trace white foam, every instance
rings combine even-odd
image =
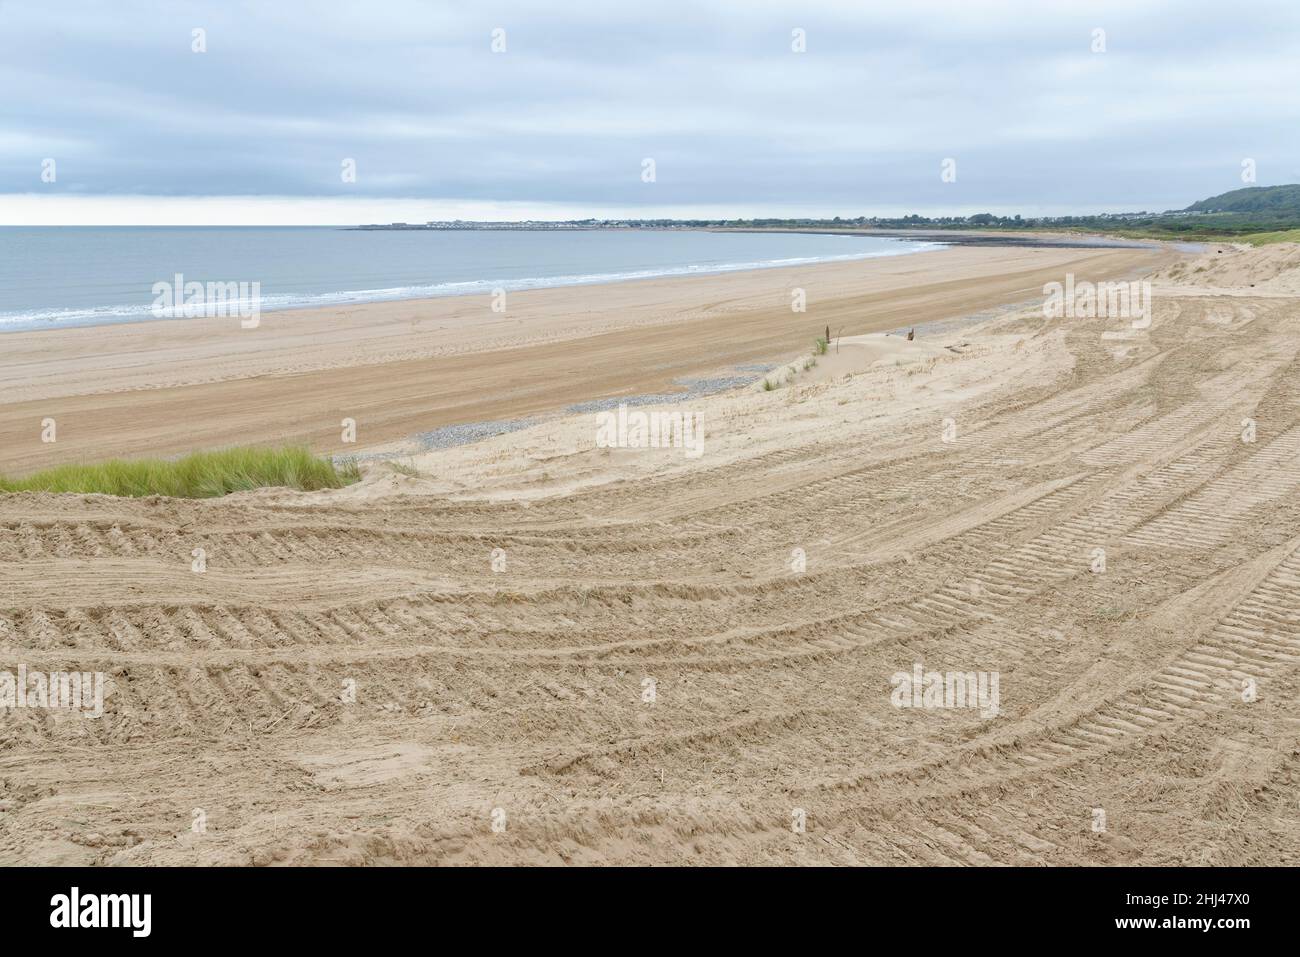
[[[630,271],[490,280],[476,280],[308,294],[271,294],[261,296],[260,312],[270,311],[490,293],[499,288],[510,291],[609,283],[679,276],[716,274],[729,272],[887,257],[946,248],[948,243],[900,241],[897,248],[833,256],[802,257],[715,264],[695,264]],[[138,303],[99,306],[77,309],[48,309],[0,313],[0,331],[18,331],[96,325],[173,318],[154,315],[152,294]]]

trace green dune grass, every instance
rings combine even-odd
[[[185,498],[207,498],[265,487],[285,487],[308,491],[342,487],[361,478],[355,461],[336,466],[330,459],[316,456],[303,447],[274,448],[240,447],[192,454],[178,459],[112,460],[92,465],[63,465],[19,479],[0,478],[0,492],[43,491],[61,493],[97,493],[133,497],[157,495]]]
[[[1278,243],[1300,243],[1300,229],[1290,229],[1277,231],[1244,235],[1231,241],[1244,242],[1253,245],[1266,245]]]

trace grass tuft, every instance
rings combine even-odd
[[[342,481],[342,485],[353,484],[361,480],[361,469],[358,459],[352,456],[348,456],[339,459],[333,463],[338,476]],[[340,486],[327,486],[331,488]]]
[[[416,478],[420,477],[420,473],[413,464],[395,461],[389,461],[384,463],[393,471],[408,477]]]
[[[133,497],[159,495],[182,498],[208,498],[265,487],[287,487],[307,491],[342,487],[360,479],[360,470],[355,460],[344,460],[336,466],[329,458],[317,457],[304,447],[278,448],[240,447],[197,453],[174,460],[150,459],[109,461],[92,465],[62,465],[21,479],[0,479],[0,492],[42,491],[60,493],[96,493]]]
[[[823,355],[827,354],[829,343],[825,337],[818,336],[815,340],[815,355]]]

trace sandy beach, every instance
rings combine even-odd
[[[318,494],[268,489],[209,501],[36,494],[0,496],[0,649],[29,668],[102,670],[110,680],[102,719],[19,708],[0,722],[0,860],[32,864],[1299,864],[1300,642],[1300,252],[1287,246],[1189,257],[1158,251],[967,249],[814,269],[518,295],[503,318],[472,302],[405,303],[310,316],[271,315],[252,333],[208,323],[143,325],[6,338],[5,468],[38,468],[46,459],[177,450],[210,442],[301,437],[334,451],[338,416],[356,415],[363,445],[398,439],[437,423],[518,416],[604,395],[649,392],[742,362],[777,362],[775,390],[752,385],[689,402],[705,424],[703,450],[596,447],[594,415],[558,415],[510,435],[370,466],[361,484]],[[1146,272],[1153,284],[1153,322],[1043,317],[1040,287],[1068,270],[1094,279]],[[901,707],[895,692],[913,668],[1000,676],[997,709]],[[988,311],[909,342],[880,330]],[[28,434],[45,414],[60,418],[58,452],[41,452]],[[810,365],[811,336],[828,323],[846,338]],[[809,313],[792,318],[786,297],[796,283],[808,288]]]
[[[734,374],[734,366],[775,361],[807,347],[829,325],[833,335],[853,335],[970,316],[1011,303],[1041,301],[1043,284],[1071,274],[1094,280],[1127,278],[1177,255],[1169,251],[957,247],[926,253],[800,267],[511,293],[504,313],[494,313],[490,296],[458,297],[263,314],[256,329],[242,329],[237,318],[160,321],[0,335],[0,473],[16,475],[67,462],[172,454],[236,444],[306,442],[319,452],[356,453],[444,426],[561,412],[572,404],[614,396],[680,391],[678,380]],[[57,443],[41,442],[41,421],[57,422]],[[343,418],[356,420],[356,444],[342,443]],[[792,292],[805,290],[807,312],[792,312]]]

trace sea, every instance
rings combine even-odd
[[[187,321],[183,318],[158,317],[159,283],[202,282],[258,284],[260,311],[414,299],[703,274],[900,255],[942,248],[943,243],[845,235],[621,229],[579,230],[371,230],[317,226],[309,227],[0,227],[0,332],[144,321]]]

